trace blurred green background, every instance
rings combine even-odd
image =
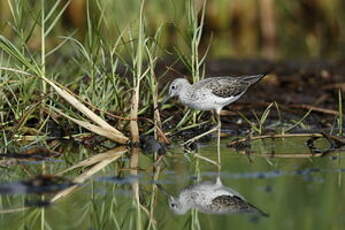
[[[208,0],[206,4],[205,25],[200,50],[204,51],[210,46],[209,58],[232,57],[238,58],[251,57],[262,57],[271,59],[292,58],[305,58],[309,57],[339,59],[345,57],[345,1],[340,0]],[[119,35],[127,28],[138,22],[138,15],[140,4],[140,0],[71,0],[58,24],[54,28],[47,41],[47,48],[53,48],[61,41],[58,36],[72,36],[83,42],[87,40],[88,33],[87,18],[95,25],[99,25],[101,35],[109,42],[115,42]],[[188,25],[188,1],[182,0],[146,0],[145,7],[146,33],[153,35],[160,27],[163,32],[160,38],[160,45],[167,54],[177,48],[184,51],[188,45],[188,35],[191,31]],[[39,23],[33,26],[39,20],[40,10],[40,1],[32,0],[17,0],[14,9],[10,7],[7,0],[2,0],[0,4],[0,33],[14,42],[20,33],[29,39],[25,40],[32,50],[40,50],[40,32]],[[203,0],[196,0],[195,9],[201,15]],[[56,0],[46,0],[46,12],[53,6]],[[17,2],[25,6],[23,11],[22,7],[16,9]],[[15,20],[12,18],[13,13],[21,16]],[[12,30],[16,24],[22,31]],[[68,0],[61,2],[60,7],[64,7]]]

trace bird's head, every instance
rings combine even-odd
[[[171,97],[178,96],[183,88],[189,84],[188,80],[183,78],[178,78],[171,82],[171,83],[169,87],[169,91],[168,96]]]
[[[168,95],[165,96],[161,103],[162,105],[166,103],[171,97],[179,96],[182,89],[186,86],[190,85],[188,81],[189,80],[187,80],[183,78],[178,78],[176,79],[170,83],[169,88]],[[156,109],[159,107],[155,108]]]
[[[178,199],[171,196],[169,198],[169,206],[172,211],[176,214],[181,215],[185,214],[189,209],[189,207],[185,204],[184,204]]]

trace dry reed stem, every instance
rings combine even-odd
[[[132,143],[139,143],[139,131],[137,119],[138,117],[138,113],[139,101],[138,103],[139,97],[139,87],[136,87],[132,97],[131,105],[130,118],[131,118],[130,123],[130,127],[131,133]]]
[[[65,89],[61,86],[59,86],[52,81],[43,76],[37,76],[42,79],[46,82],[63,98],[75,108],[94,122],[104,129],[104,130],[98,129],[100,128],[94,128],[97,126],[91,127],[94,129],[89,131],[98,130],[100,133],[107,134],[110,132],[114,133],[112,135],[108,135],[112,138],[107,137],[119,143],[124,144],[128,142],[128,137],[127,137],[122,133],[113,127],[104,120],[89,109]],[[0,70],[4,70],[13,72],[21,74],[27,76],[32,76],[32,74],[28,73],[28,72],[11,68],[4,67],[0,67]],[[103,131],[106,130],[105,132]]]
[[[91,123],[79,120],[72,117],[53,107],[50,108],[64,117],[68,119],[82,127],[90,131],[99,135],[107,138],[116,142],[121,143],[126,143],[128,140],[128,138],[122,135],[120,135],[120,136],[113,132],[113,129],[111,129],[111,130],[105,127],[101,127],[91,124]]]
[[[73,96],[65,90],[56,85],[56,84],[43,76],[41,76],[42,79],[48,83],[51,87],[55,89],[56,92],[70,104],[79,111],[101,127],[106,129],[112,131],[115,135],[121,137],[116,141],[123,144],[127,142],[128,138],[125,136],[119,131],[113,127],[104,120],[89,109],[83,104]]]

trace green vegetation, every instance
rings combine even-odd
[[[152,181],[168,178],[170,171],[174,172],[173,177],[182,187],[179,174],[201,180],[204,173],[214,173],[214,145],[203,155],[198,153],[187,159],[181,157],[183,150],[179,149],[178,163],[160,158],[156,152],[153,157],[140,154],[138,148],[127,148],[129,143],[136,147],[142,134],[150,134],[162,142],[182,131],[188,130],[205,125],[207,129],[211,123],[210,114],[191,110],[172,104],[160,105],[160,101],[170,80],[169,74],[187,74],[194,82],[206,77],[206,59],[229,57],[263,57],[268,59],[317,57],[328,58],[343,58],[345,43],[344,25],[345,6],[342,0],[287,1],[281,0],[254,1],[150,0],[43,0],[39,1],[19,0],[0,1],[0,154],[4,154],[0,162],[2,181],[19,181],[40,174],[69,177],[80,186],[91,180],[88,185],[82,188],[75,186],[52,195],[37,195],[39,201],[60,202],[50,209],[29,209],[26,195],[0,195],[0,229],[8,223],[19,229],[52,229],[61,223],[55,218],[58,212],[71,226],[100,229],[160,229],[176,225],[166,208],[165,196]],[[272,170],[279,168],[281,161],[272,157],[282,152],[281,158],[307,158],[287,163],[289,170],[314,166],[311,161],[324,154],[307,153],[299,155],[295,142],[303,145],[307,137],[327,138],[320,133],[295,135],[287,133],[298,128],[305,130],[308,126],[308,120],[315,109],[332,115],[334,122],[330,127],[332,134],[343,135],[343,97],[340,89],[334,106],[337,110],[308,107],[292,118],[285,116],[286,106],[271,101],[258,109],[254,108],[236,117],[239,123],[246,123],[254,144],[245,150],[245,155],[230,154],[224,149],[226,170]],[[337,188],[324,185],[330,205],[324,200],[313,200],[324,207],[334,210],[335,215],[328,214],[327,219],[344,212],[337,209],[335,197],[342,196],[342,171],[336,170],[344,165],[339,153],[337,162],[316,160],[320,167],[330,167],[338,173]],[[193,210],[188,216],[177,219],[179,226],[202,230],[205,224],[212,229],[210,218]],[[137,181],[122,184],[116,182],[110,185],[105,181],[92,181],[91,177],[98,173],[105,176],[115,174],[117,178],[139,178],[143,175],[150,183],[142,184]],[[16,153],[31,154],[46,152],[48,158],[18,161],[4,156]],[[266,139],[293,137],[298,137],[286,146],[284,141],[273,151],[273,141],[266,145]],[[289,195],[290,179],[286,179],[278,185],[278,196],[283,197]],[[264,205],[271,200],[271,196],[262,197],[263,187],[255,198]],[[260,158],[259,164],[252,168],[250,152],[259,150],[262,155],[253,153],[253,158]],[[298,219],[293,227],[309,224],[308,220]],[[239,226],[252,227],[238,219],[233,219]],[[273,182],[268,179],[265,183],[257,182],[261,186],[271,186]],[[254,193],[250,186],[243,186],[247,194]],[[71,210],[70,201],[79,208],[72,207],[71,218],[66,210]],[[343,142],[342,138],[331,136],[333,141]],[[123,189],[126,196],[113,195]],[[294,192],[301,192],[295,180]],[[100,188],[106,190],[107,195],[98,194]],[[235,142],[247,144],[247,138]],[[300,209],[287,205],[289,211]],[[271,209],[281,211],[270,202]],[[224,218],[217,226],[229,222]],[[13,221],[20,215],[24,218],[20,221]],[[332,177],[328,185],[336,183]],[[259,227],[267,229],[267,222]],[[278,227],[280,222],[273,225],[272,230]],[[302,192],[309,191],[306,185]],[[324,177],[330,177],[325,170]],[[340,220],[336,226],[344,224]],[[291,155],[285,152],[292,149]],[[337,196],[331,196],[335,190]],[[309,193],[304,198],[311,198]]]
[[[292,3],[265,1],[258,3],[246,1],[239,3],[223,1],[142,1],[140,5],[138,1],[77,1],[36,1],[31,4],[25,0],[2,1],[2,18],[5,23],[1,25],[0,45],[1,97],[0,105],[1,113],[2,141],[7,147],[14,141],[29,135],[44,138],[49,130],[48,125],[52,122],[57,126],[64,124],[63,130],[67,125],[66,118],[75,123],[102,136],[107,136],[104,127],[115,127],[117,137],[109,138],[113,140],[122,139],[120,143],[130,136],[133,142],[138,142],[139,128],[144,128],[146,134],[155,130],[155,136],[163,140],[161,126],[174,117],[170,117],[162,121],[158,111],[152,112],[159,104],[160,94],[164,92],[163,87],[159,88],[158,79],[164,79],[169,70],[174,70],[174,63],[183,63],[194,82],[204,77],[206,56],[211,58],[225,55],[224,51],[217,53],[218,44],[223,44],[221,33],[231,33],[228,43],[233,47],[241,47],[240,41],[245,41],[247,46],[253,48],[251,53],[242,48],[241,55],[235,49],[222,45],[222,49],[230,51],[226,55],[247,56],[260,53],[264,56],[288,56],[291,48],[287,43],[291,41],[305,47],[297,50],[307,56],[324,55],[337,58],[329,44],[336,50],[342,45],[343,35],[337,36],[337,41],[324,41],[323,33],[336,33],[334,27],[340,29],[343,25],[341,7],[341,1],[315,1],[316,5],[310,6],[306,2]],[[203,113],[187,111],[171,132],[191,128],[203,123]],[[316,20],[319,29],[315,31],[304,28],[308,22],[291,24],[300,17],[306,17],[305,7],[316,12],[312,17],[326,19],[321,21]],[[262,126],[269,113],[269,108],[258,121],[255,131],[262,134]],[[290,33],[284,29],[294,30],[294,34],[304,33],[308,36],[295,41]],[[157,63],[168,58],[172,59],[172,66],[157,67]],[[65,135],[80,133],[76,125],[70,130],[66,130]],[[247,18],[250,14],[244,12],[251,12],[260,19],[254,22]],[[273,18],[269,19],[272,9],[276,9]],[[269,24],[275,28],[273,32],[266,28]],[[61,97],[71,104],[77,100],[78,105],[69,105]],[[80,109],[81,103],[90,109]],[[55,91],[60,89],[64,90],[60,94]],[[284,35],[289,37],[285,44]],[[267,49],[274,53],[266,54]],[[91,124],[97,123],[100,127],[96,127]],[[163,108],[172,107],[165,104]],[[101,120],[111,124],[104,124]],[[238,21],[239,25],[233,24]]]

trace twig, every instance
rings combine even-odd
[[[297,137],[323,137],[324,135],[320,133],[297,133],[293,134],[279,134],[265,135],[250,137],[248,137],[233,141],[227,144],[228,147],[232,147],[232,145],[238,144],[244,142],[252,140],[264,139],[269,138],[280,138]]]
[[[282,153],[276,154],[258,153],[250,153],[250,156],[260,157],[267,158],[287,158],[285,159],[294,158],[306,158],[321,157],[325,154],[321,153]],[[249,154],[241,150],[240,154],[245,155]]]
[[[213,164],[217,166],[218,166],[220,165],[216,162],[206,157],[199,155],[201,154],[194,153],[193,156],[195,156],[195,157],[203,160]]]
[[[340,90],[345,91],[345,82],[339,82],[341,83],[330,84],[323,87],[321,88],[324,89],[342,89]]]
[[[334,115],[338,116],[339,114],[339,112],[335,110],[329,109],[327,109],[311,105],[303,104],[299,104],[297,105],[286,105],[287,107],[294,108],[298,108],[303,109],[310,110],[326,114]]]

